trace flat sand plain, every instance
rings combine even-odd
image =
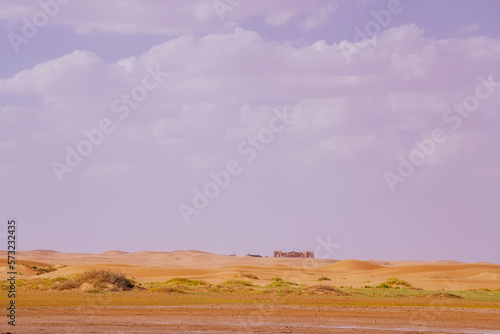
[[[480,309],[405,307],[363,307],[305,306],[253,307],[237,305],[195,305],[197,306],[97,307],[67,308],[68,307],[28,308],[19,313],[21,324],[15,333],[177,333],[337,333],[370,333],[374,334],[385,333],[482,333],[499,334],[500,310]]]

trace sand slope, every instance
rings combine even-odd
[[[280,264],[292,267],[315,267],[321,265],[325,265],[337,262],[337,260],[325,259],[274,258],[270,257],[257,258],[248,256],[241,256],[219,255],[195,250],[164,252],[157,252],[145,251],[133,253],[128,253],[114,250],[99,254],[77,253],[65,253],[48,250],[35,250],[33,251],[27,251],[17,252],[19,258],[26,260],[37,261],[54,264],[81,265],[100,263],[118,263],[134,265],[139,265],[169,267],[217,268],[222,266],[241,265],[267,266],[275,264]],[[7,258],[2,255],[1,258]],[[4,250],[3,254],[7,254]]]
[[[321,267],[319,268],[323,270],[342,271],[363,271],[376,269],[385,268],[383,266],[363,261],[355,260],[343,260],[336,263]]]

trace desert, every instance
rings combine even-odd
[[[489,263],[462,263],[455,261],[395,261],[286,258],[220,255],[194,250],[163,252],[134,252],[110,251],[100,254],[78,253],[65,253],[48,250],[18,251],[17,270],[17,333],[29,332],[53,333],[57,332],[186,333],[220,333],[227,332],[250,333],[384,333],[388,331],[408,333],[499,333],[500,313],[500,265]],[[7,263],[3,259],[0,279],[4,281],[9,278]],[[2,302],[7,300],[7,294],[1,294]],[[110,273],[114,281],[104,278]],[[9,289],[5,283],[1,289]]]
[[[0,0],[0,307],[0,333],[127,333],[226,334],[231,333],[500,334],[500,19],[500,0]]]

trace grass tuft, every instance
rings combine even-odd
[[[435,292],[430,294],[430,297],[435,298],[450,298],[459,299],[463,299],[463,297],[449,292]]]
[[[117,271],[107,270],[89,270],[77,276],[66,280],[54,287],[59,290],[65,290],[79,288],[85,288],[85,291],[92,292],[98,292],[96,290],[123,291],[132,290],[135,285],[133,281],[126,278],[125,274]]]
[[[191,280],[189,279],[176,277],[169,280],[165,282],[160,283],[156,282],[150,283],[146,283],[145,286],[150,292],[173,293],[203,292],[210,291],[210,285],[206,282],[198,280]]]
[[[408,282],[407,281],[396,278],[389,278],[384,282],[375,287],[381,289],[394,289],[407,288],[416,290],[420,290],[420,289],[413,286]],[[365,288],[369,287],[370,286],[365,286]]]
[[[165,282],[165,284],[170,285],[177,285],[190,286],[194,286],[207,285],[208,283],[203,281],[197,280],[192,280],[184,278],[173,278]]]
[[[316,285],[308,288],[308,292],[314,294],[333,294],[341,296],[345,296],[350,294],[344,292],[338,288],[332,286],[324,285]]]
[[[256,276],[252,274],[248,273],[242,273],[241,276],[244,277],[251,279],[258,280],[260,279]]]
[[[179,287],[178,286],[160,285],[153,285],[155,286],[151,286],[149,289],[150,292],[167,293],[185,293],[185,291]]]
[[[31,269],[35,271],[37,276],[38,275],[39,275],[52,272],[58,270],[58,269],[53,266],[41,267],[33,266],[25,264],[22,264],[23,266]]]
[[[271,283],[266,286],[269,287],[283,287],[294,286],[298,286],[299,284],[293,282],[285,281],[279,277],[276,277],[272,279]]]
[[[222,282],[222,285],[235,287],[236,286],[252,286],[254,285],[250,282],[236,279],[232,279]]]

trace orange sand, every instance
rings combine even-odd
[[[445,261],[425,262],[421,261],[405,262],[342,260],[286,258],[276,258],[268,257],[258,258],[246,256],[241,257],[224,255],[218,255],[194,250],[166,252],[142,252],[130,253],[119,251],[110,251],[99,254],[64,253],[47,250],[22,251],[16,254],[17,262],[40,267],[51,265],[63,264],[68,266],[51,273],[36,276],[36,271],[20,265],[16,269],[22,274],[17,278],[30,277],[48,277],[69,276],[93,268],[106,268],[121,271],[140,282],[160,282],[175,277],[205,280],[212,283],[218,283],[224,280],[240,277],[242,273],[250,273],[260,278],[253,283],[264,285],[272,278],[278,276],[289,281],[311,285],[318,284],[318,277],[327,276],[332,281],[322,281],[322,284],[342,286],[362,287],[366,285],[375,286],[391,277],[396,277],[410,282],[413,286],[425,289],[463,290],[484,288],[493,289],[500,289],[500,265],[488,263],[462,263],[454,261]],[[7,254],[4,250],[0,255],[0,279],[5,279],[7,270],[6,263]]]

